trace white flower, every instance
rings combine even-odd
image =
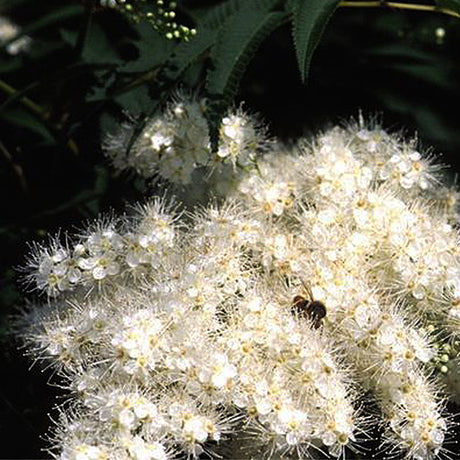
[[[4,43],[9,42],[6,48],[7,53],[11,55],[17,55],[28,50],[30,48],[32,40],[29,36],[25,35],[14,40],[11,40],[15,37],[20,34],[20,28],[4,17],[0,17],[0,44]]]
[[[126,444],[128,444],[128,449],[130,456],[133,460],[167,460],[168,458],[165,447],[161,443],[157,442],[152,443],[148,443],[143,439],[139,436],[136,436]]]
[[[223,387],[228,384],[229,380],[233,379],[237,374],[237,370],[234,365],[230,364],[227,356],[222,354],[217,354],[214,359],[215,363],[212,369],[212,376],[211,380],[214,386],[219,387]]]
[[[96,446],[84,444],[81,444],[70,447],[66,447],[62,453],[60,458],[63,460],[109,460],[108,450],[102,446]]]
[[[440,452],[448,430],[438,383],[428,375],[435,364],[448,374],[453,392],[460,392],[450,348],[439,359],[436,350],[445,350],[442,341],[459,332],[460,264],[458,217],[446,190],[436,193],[437,169],[416,146],[378,128],[368,128],[361,123],[327,131],[311,143],[302,142],[293,149],[274,144],[271,152],[261,156],[257,124],[240,112],[230,113],[222,119],[220,148],[216,155],[210,151],[203,102],[178,99],[152,120],[125,160],[118,149],[113,155],[122,167],[136,167],[146,177],[166,176],[188,200],[182,216],[164,199],[154,199],[124,218],[101,221],[77,238],[66,237],[66,245],[54,239],[48,248],[37,247],[31,260],[29,280],[51,296],[62,296],[63,301],[50,300],[46,308],[33,308],[25,334],[35,357],[44,358],[69,382],[74,402],[63,408],[55,443],[70,460],[78,450],[84,460],[100,454],[113,458],[165,459],[172,456],[220,455],[221,439],[237,440],[248,456],[311,456],[319,448],[336,458],[344,455],[345,446],[356,444],[356,431],[367,432],[370,423],[355,408],[367,402],[358,402],[355,387],[371,392],[384,417],[384,441],[402,450],[407,459],[433,458]],[[201,196],[216,196],[220,170],[229,181],[229,196],[197,211],[192,192],[201,173],[208,188]],[[117,148],[126,147],[127,128]],[[245,442],[248,434],[257,436],[257,442]]]

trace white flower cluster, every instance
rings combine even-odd
[[[30,48],[31,44],[31,38],[26,35],[19,36],[21,32],[20,28],[16,25],[11,22],[8,18],[4,17],[0,17],[0,45],[7,44],[5,48],[7,53],[14,56],[26,51]],[[16,35],[19,37],[15,39]]]
[[[94,227],[87,230],[85,235],[72,244],[63,244],[56,237],[47,248],[35,244],[29,262],[30,274],[27,279],[38,288],[53,297],[80,286],[102,286],[112,278],[119,275],[132,277],[144,272],[148,266],[149,271],[161,264],[167,253],[176,242],[176,218],[170,206],[158,199],[138,208],[135,217],[129,220],[123,219],[96,222]]]
[[[439,169],[408,143],[379,129],[365,128],[363,122],[327,131],[311,143],[303,141],[293,149],[276,146],[235,177],[225,200],[179,216],[160,199],[137,210],[137,217],[101,223],[74,244],[61,245],[56,238],[50,248],[36,250],[29,267],[29,279],[51,296],[46,305],[33,307],[24,334],[34,357],[54,364],[74,394],[72,409],[62,413],[56,431],[56,456],[65,459],[145,459],[196,458],[203,453],[231,458],[309,458],[321,450],[336,458],[358,448],[376,424],[385,426],[381,448],[400,451],[406,459],[426,460],[446,451],[444,440],[451,428],[445,412],[441,386],[431,370],[440,359],[454,375],[459,360],[437,356],[436,349],[448,346],[449,339],[459,333],[460,260],[456,191],[440,185]],[[140,142],[161,159],[179,148],[181,138],[194,165],[208,148],[204,124],[190,123],[196,103],[168,108],[168,115],[152,121]],[[222,138],[240,139],[241,124],[229,115],[222,128]],[[141,156],[129,158],[148,176],[159,168]],[[456,379],[450,377],[451,391],[460,393]],[[383,421],[375,415],[375,403],[379,404]]]
[[[132,170],[146,178],[162,178],[173,184],[181,186],[189,184],[198,173],[208,176],[217,170],[220,180],[223,168],[230,176],[237,167],[242,168],[253,162],[257,153],[264,147],[263,135],[264,131],[255,120],[239,110],[223,118],[220,133],[218,152],[213,153],[210,144],[207,123],[204,114],[206,107],[206,100],[189,100],[183,95],[178,95],[174,102],[169,103],[164,113],[148,121],[139,137],[129,149],[129,145],[135,124],[131,119],[125,122],[118,133],[108,136],[104,144],[104,152],[111,160],[115,168]]]

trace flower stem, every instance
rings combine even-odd
[[[37,104],[28,98],[24,96],[19,98],[20,102],[28,109],[36,115],[37,115],[44,120],[47,120],[49,116],[48,112],[42,107]],[[3,80],[0,80],[0,90],[3,90],[7,94],[15,98],[18,94],[18,91]]]
[[[452,10],[434,5],[415,4],[392,2],[384,0],[362,1],[350,1],[344,0],[339,3],[339,6],[344,7],[364,7],[366,8],[381,7],[393,9],[402,9],[422,11],[437,12],[449,15],[460,19],[460,14]]]

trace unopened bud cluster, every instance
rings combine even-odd
[[[441,184],[440,169],[411,142],[362,122],[332,128],[311,141],[301,140],[294,148],[267,142],[263,129],[250,117],[240,111],[223,118],[217,154],[210,149],[202,103],[181,98],[149,122],[129,153],[124,149],[133,130],[130,122],[104,144],[116,168],[134,170],[146,178],[166,180],[186,191],[198,183],[221,201],[181,209],[170,197],[156,198],[119,218],[102,219],[77,237],[53,238],[48,246],[35,246],[28,267],[28,281],[48,298],[43,305],[36,304],[25,318],[23,334],[34,357],[54,366],[72,394],[72,405],[62,406],[54,433],[56,457],[66,459],[149,459],[196,458],[202,454],[234,458],[311,458],[320,450],[336,458],[365,447],[365,439],[377,424],[385,427],[382,444],[406,458],[425,460],[447,451],[444,440],[452,429],[444,410],[442,386],[433,372],[444,361],[452,395],[459,394],[456,348],[447,341],[460,332],[460,260],[456,189]],[[319,319],[308,306],[313,297],[324,305],[326,316]],[[293,298],[306,299],[304,311],[294,306]],[[220,173],[226,187],[218,189]],[[376,402],[383,417],[375,415]]]
[[[187,41],[196,34],[196,29],[179,24],[175,20],[177,3],[172,1],[164,0],[149,1],[147,0],[101,0],[101,5],[115,8],[119,10],[124,14],[132,21],[136,23],[146,21],[151,24],[153,28],[170,40],[175,39]]]

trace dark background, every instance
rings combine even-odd
[[[2,0],[0,4],[0,15],[6,15],[30,31],[33,43],[29,52],[15,58],[0,52],[0,79],[44,108],[46,119],[31,112],[0,88],[0,360],[0,458],[47,458],[43,437],[50,423],[49,415],[60,391],[47,383],[50,374],[31,364],[10,334],[11,316],[24,301],[17,268],[23,265],[30,241],[39,240],[62,229],[73,230],[98,214],[113,209],[121,212],[127,202],[141,200],[147,190],[143,182],[127,175],[117,175],[104,160],[100,147],[104,133],[115,130],[125,110],[135,113],[147,113],[153,102],[152,95],[155,73],[143,82],[146,72],[158,64],[172,46],[146,25],[134,26],[117,13],[105,10],[94,12],[84,48],[77,43],[86,23],[84,6],[75,1]],[[378,116],[388,130],[405,129],[409,136],[417,134],[425,150],[431,148],[441,162],[450,166],[451,176],[459,172],[460,126],[456,107],[460,106],[460,64],[458,52],[460,41],[460,20],[439,14],[376,9],[340,8],[330,21],[313,59],[308,84],[301,85],[289,26],[282,27],[266,40],[252,61],[242,81],[236,104],[245,100],[244,108],[260,113],[269,125],[271,134],[289,140],[357,116],[360,109],[365,117]],[[203,64],[197,64],[188,71],[181,83],[182,87],[201,88],[203,79]],[[40,21],[54,13],[56,20],[40,28]],[[446,33],[441,43],[436,37],[435,30],[442,26]],[[184,14],[183,21],[192,20]]]

